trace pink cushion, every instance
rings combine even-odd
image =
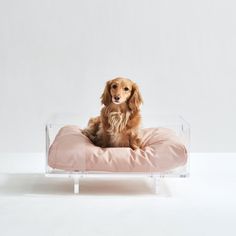
[[[66,126],[61,128],[49,150],[48,161],[49,166],[53,168],[69,171],[90,171],[121,172],[163,172],[186,164],[187,158],[187,152],[185,147],[172,130],[165,128],[146,128],[141,131],[141,138],[144,149],[133,150],[130,148],[101,148],[96,146],[85,136],[81,133],[81,129],[77,126]]]

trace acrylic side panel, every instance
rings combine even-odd
[[[83,172],[83,174],[98,175],[130,175],[152,175],[166,177],[185,177],[189,176],[189,160],[190,138],[190,126],[181,116],[177,115],[169,115],[147,114],[143,116],[143,123],[142,127],[144,128],[157,127],[161,127],[168,128],[174,131],[178,137],[185,146],[187,150],[188,154],[188,159],[187,163],[183,166],[179,168],[172,170],[160,173],[137,173],[131,172],[133,173],[124,172],[126,173],[94,172]],[[48,164],[48,153],[49,149],[55,138],[61,128],[67,125],[76,125],[82,128],[84,126],[80,125],[80,116],[76,114],[68,114],[64,113],[66,114],[61,114],[55,115],[47,122],[46,127],[46,166],[45,168],[46,174],[53,175],[64,175],[62,174],[69,175],[78,174],[78,172],[70,172],[51,168]]]

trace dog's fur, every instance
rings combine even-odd
[[[140,106],[143,101],[138,87],[135,83],[128,79],[119,77],[114,79],[107,82],[103,93],[101,97],[101,101],[104,106],[101,110],[100,116],[90,119],[88,123],[88,127],[83,130],[83,134],[87,136],[95,145],[102,147],[131,147],[132,149],[136,149],[140,147],[139,128],[141,123]]]

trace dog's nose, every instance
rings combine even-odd
[[[114,97],[116,101],[119,101],[120,97],[118,96],[116,96]]]

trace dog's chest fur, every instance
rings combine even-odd
[[[130,112],[127,112],[123,113],[119,111],[112,111],[114,112],[110,112],[110,114],[108,116],[108,122],[110,126],[109,130],[107,130],[111,133],[116,133],[116,134],[120,133],[125,130],[126,126],[130,116]]]
[[[110,112],[109,116],[108,117],[108,122],[110,126],[108,130],[110,138],[110,145],[113,146],[129,146],[129,140],[127,136],[126,134],[125,136],[126,126],[130,116],[130,112],[123,113],[121,112]]]

